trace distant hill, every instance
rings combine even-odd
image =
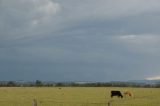
[[[127,81],[131,83],[143,84],[147,84],[151,85],[160,84],[160,80],[134,80],[130,81]]]

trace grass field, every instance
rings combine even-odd
[[[8,87],[1,87],[0,90],[0,106],[32,106],[33,98],[37,99],[38,105],[39,106],[107,106],[108,101],[111,101],[112,106],[156,106],[160,105],[160,89],[156,88],[114,88],[108,87],[110,88],[104,87],[62,87],[61,89],[57,87]],[[124,91],[128,90],[132,92],[134,95],[134,97],[124,97],[123,99],[116,97],[111,98],[110,95],[110,91],[113,90],[117,90]]]

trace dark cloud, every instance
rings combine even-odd
[[[101,81],[122,80],[143,79],[149,76],[160,75],[158,66],[159,60],[158,56],[160,51],[158,47],[160,38],[158,29],[159,25],[159,1],[155,0],[149,2],[136,0],[132,0],[129,2],[126,0],[115,1],[109,0],[90,0],[82,1],[66,0],[68,1],[60,0],[12,0],[14,1],[6,0],[0,0],[0,64],[1,80],[34,80],[38,79],[43,80],[68,81]]]

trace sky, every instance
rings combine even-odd
[[[34,80],[51,81],[96,81],[100,82],[111,81],[127,81],[132,80],[155,79],[160,79],[160,24],[160,0],[0,0],[0,80],[23,80],[30,81]]]

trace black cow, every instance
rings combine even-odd
[[[123,96],[120,91],[111,91],[111,99],[113,96],[117,96],[123,98]]]

